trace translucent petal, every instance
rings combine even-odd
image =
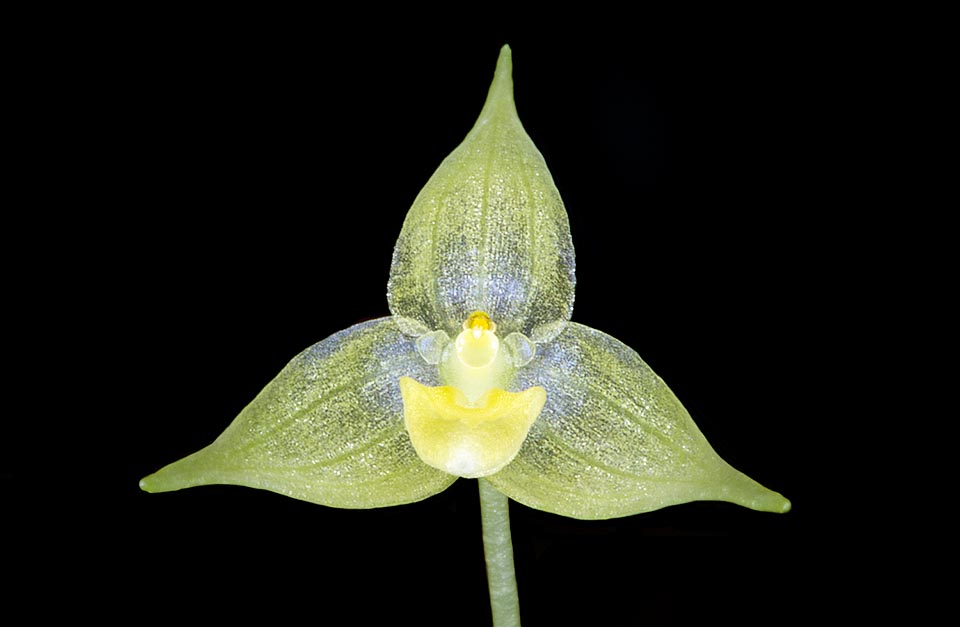
[[[310,502],[342,508],[369,508],[415,502],[446,489],[456,478],[425,465],[415,453],[404,426],[399,377],[407,375],[429,384],[437,383],[436,366],[431,367],[417,354],[413,339],[401,332],[392,318],[381,318],[348,328],[311,347],[293,359],[211,445],[143,479],[140,486],[153,493],[209,484],[234,484],[270,490]]]
[[[728,465],[715,453],[675,395],[633,350],[609,335],[572,322],[552,344],[538,345],[536,356],[526,368],[518,370],[517,389],[538,385],[547,389],[547,402],[515,460],[486,480],[508,496],[531,507],[576,518],[600,519],[631,515],[694,500],[724,500],[762,511],[787,512],[791,503],[781,495],[767,489]]]
[[[473,311],[485,311],[497,325],[501,338],[518,331],[540,343],[557,336],[571,316],[574,294],[574,252],[565,208],[541,154],[523,129],[514,105],[510,49],[503,47],[487,100],[477,122],[461,145],[445,159],[412,204],[395,247],[388,290],[389,307],[407,333],[419,335],[427,330],[444,330],[453,338],[460,332],[462,323]]]

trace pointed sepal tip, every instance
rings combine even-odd
[[[512,53],[509,45],[504,45],[501,49],[497,62],[493,80],[490,86],[486,100],[478,120],[479,125],[500,112],[516,117],[517,115],[514,98],[512,71]]]

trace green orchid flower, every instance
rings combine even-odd
[[[389,316],[352,326],[312,346],[293,359],[211,445],[141,480],[144,491],[161,492],[208,484],[235,484],[265,489],[318,504],[344,508],[372,508],[415,502],[443,491],[459,478],[479,478],[487,499],[495,492],[537,509],[581,519],[601,519],[631,515],[695,500],[724,500],[762,511],[787,512],[791,503],[733,468],[716,454],[675,395],[633,350],[605,333],[571,321],[575,289],[574,250],[565,208],[546,164],[519,121],[514,102],[510,48],[503,47],[483,111],[462,144],[446,158],[412,204],[395,247],[388,286]]]

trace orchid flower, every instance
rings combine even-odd
[[[312,346],[293,359],[213,443],[141,480],[141,488],[152,493],[208,484],[235,484],[265,489],[318,504],[344,508],[372,508],[415,502],[443,491],[459,478],[480,478],[484,516],[500,507],[505,517],[507,497],[533,508],[581,519],[601,519],[631,515],[696,500],[724,500],[762,511],[787,512],[791,503],[730,466],[715,453],[675,395],[633,350],[604,332],[570,321],[575,294],[574,250],[565,209],[545,162],[518,119],[513,94],[511,51],[503,47],[481,116],[460,146],[446,158],[411,205],[394,250],[387,293],[391,315],[352,326]],[[491,522],[487,569],[496,543],[503,543],[503,527]]]

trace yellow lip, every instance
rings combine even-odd
[[[538,417],[546,400],[546,391],[540,386],[514,393],[492,388],[474,403],[470,403],[461,391],[451,386],[425,386],[408,377],[402,377],[399,381],[403,399],[405,425],[415,450],[426,464],[454,475],[467,478],[483,477],[495,473],[512,461],[520,449],[534,420]]]

